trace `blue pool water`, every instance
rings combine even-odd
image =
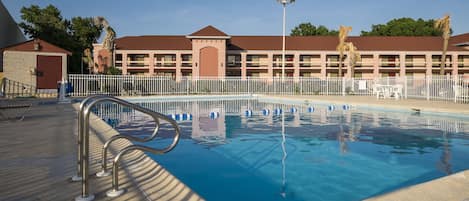
[[[173,151],[165,155],[149,155],[156,161],[196,192],[208,200],[360,200],[411,185],[427,181],[469,168],[468,158],[469,152],[469,126],[466,119],[428,116],[409,112],[367,111],[335,105],[331,110],[330,105],[302,104],[282,104],[251,100],[228,100],[230,101],[154,102],[138,103],[144,106],[169,115],[190,114],[191,118],[178,121],[183,131],[181,141]],[[123,133],[135,135],[144,135],[149,133],[153,125],[147,117],[127,109],[108,107],[101,107],[97,113]],[[145,145],[159,147],[164,146],[171,141],[171,131],[167,125],[161,130],[162,137]],[[282,108],[282,114],[277,114],[273,111]],[[269,115],[262,111],[269,108]]]

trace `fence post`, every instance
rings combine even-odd
[[[189,81],[188,77],[185,77],[186,85],[186,92],[188,96],[190,92],[190,88]]]
[[[341,81],[342,83],[342,96],[345,96],[345,77],[342,77]]]
[[[404,95],[405,99],[407,99],[408,91],[408,84],[407,86],[408,81],[408,77],[406,77],[408,76],[404,77]]]
[[[425,78],[426,82],[426,100],[429,100],[430,98],[430,78],[431,78],[430,76],[426,76]]]
[[[329,94],[329,77],[326,77],[326,96],[330,95]]]
[[[243,80],[247,82],[247,94],[250,94],[250,79],[248,76],[247,79]]]
[[[301,78],[299,78],[300,88],[300,95],[303,95],[303,79]]]

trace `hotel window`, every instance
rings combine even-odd
[[[440,67],[441,63],[441,61],[442,55],[432,55],[432,67],[435,68]],[[450,55],[446,55],[445,67],[451,67],[451,62],[452,60]]]
[[[127,63],[128,67],[148,67],[149,65],[149,54],[129,54],[127,58]]]
[[[459,55],[458,58],[458,67],[464,68],[465,67],[469,67],[469,55]]]
[[[176,55],[174,54],[157,54],[156,57],[156,66],[159,67],[176,67]]]
[[[227,67],[241,67],[241,55],[239,54],[234,54],[232,55],[227,55],[227,59],[226,64],[227,62]]]
[[[122,67],[122,54],[116,54],[115,57],[115,67]]]
[[[192,67],[192,54],[181,54],[181,62],[182,60],[181,66],[184,67]]]
[[[273,67],[282,67],[282,55],[273,55]],[[285,67],[293,67],[294,65],[293,61],[294,59],[294,55],[285,55]]]
[[[406,55],[405,61],[406,65],[407,68],[418,67],[425,67],[426,64],[425,59],[425,55]]]
[[[405,64],[406,68],[412,68],[414,65],[414,61],[413,56],[409,55],[406,55],[405,60]]]
[[[399,55],[382,55],[379,57],[380,61],[380,66],[386,68],[394,68],[399,66]]]
[[[300,55],[300,67],[311,67],[315,66],[319,67],[320,65],[320,55]]]
[[[373,55],[361,55],[361,57],[359,61],[358,60],[355,66],[356,68],[359,67],[357,68],[364,67],[373,67],[374,64]]]
[[[338,67],[339,65],[339,55],[327,55],[326,58],[326,67]]]
[[[268,56],[266,55],[247,55],[247,61],[246,63],[247,67],[268,67]]]

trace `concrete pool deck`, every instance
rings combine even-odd
[[[275,98],[281,98],[300,101],[305,102],[303,101],[314,102],[324,104],[348,104],[356,106],[367,107],[371,107],[401,110],[407,110],[412,111],[413,109],[417,109],[424,113],[452,113],[459,116],[465,116],[469,117],[469,104],[465,104],[443,101],[432,101],[409,99],[396,100],[394,99],[377,99],[372,96],[299,96],[295,95],[287,96],[279,96],[261,95],[258,97]]]
[[[70,104],[56,104],[50,101],[45,104],[34,104],[33,108],[26,115],[24,121],[0,121],[0,200],[72,200],[81,193],[81,183],[71,183],[68,178],[76,173],[76,109]],[[129,191],[121,197],[116,199],[107,198],[104,193],[111,188],[111,177],[99,178],[91,177],[90,192],[96,195],[96,200],[204,200],[156,163],[140,153],[129,156],[120,172],[120,184]],[[464,201],[469,200],[469,170],[438,179],[374,197],[368,200],[453,200]],[[261,96],[269,98],[282,98],[299,101],[313,101],[326,103],[343,104],[410,110],[415,107],[424,112],[439,112],[469,115],[469,104],[463,104],[435,101],[382,99],[378,100],[374,97],[346,96]],[[103,142],[117,132],[98,118],[92,117],[92,132],[90,136],[90,173],[99,172],[99,162],[100,152]],[[128,142],[116,143],[115,149],[127,146]]]
[[[71,182],[70,177],[76,174],[76,157],[77,113],[75,108],[70,104],[57,104],[50,100],[47,104],[41,104],[41,100],[36,100],[31,110],[25,116],[24,121],[0,121],[0,200],[72,200],[81,193],[81,182]],[[106,197],[105,192],[111,188],[111,177],[99,178],[90,175],[90,192],[96,196],[96,200],[204,200],[155,162],[141,152],[135,152],[125,157],[119,172],[119,182],[127,191],[123,196],[113,199]],[[94,174],[99,171],[99,163],[103,142],[117,132],[95,116],[90,118],[92,123],[90,137],[90,173]],[[110,151],[116,154],[116,149],[120,149],[124,146],[128,146],[129,142],[118,140]]]

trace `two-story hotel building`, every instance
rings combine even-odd
[[[231,36],[211,26],[208,26],[187,36],[126,36],[115,40],[115,50],[113,55],[102,49],[102,44],[94,44],[94,58],[101,70],[108,66],[114,65],[122,70],[122,74],[142,74],[152,76],[171,76],[178,79],[184,76],[190,76],[194,78],[207,77],[240,77],[244,79],[248,77],[260,77],[269,78],[281,76],[282,68],[282,36]],[[409,76],[420,77],[428,75],[439,74],[443,43],[442,37],[407,37],[349,36],[346,42],[352,42],[358,49],[361,58],[354,66],[354,77],[370,79],[377,77],[398,76]],[[285,74],[290,77],[337,77],[339,64],[339,52],[335,50],[339,42],[337,36],[286,36]],[[445,61],[445,74],[456,75],[465,74],[469,75],[469,33],[451,37]],[[346,57],[343,63],[343,76],[351,77],[351,67]]]

